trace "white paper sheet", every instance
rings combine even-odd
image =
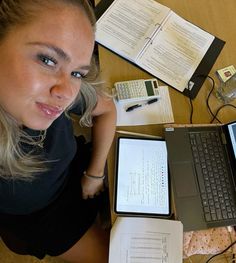
[[[146,0],[144,5],[143,0],[136,0],[132,1],[128,0],[120,0],[118,1],[114,1],[110,7],[97,22],[96,31],[96,40],[109,48],[113,50],[115,48],[116,52],[121,55],[132,61],[134,61],[155,31],[157,27],[161,24],[171,9],[152,0]]]
[[[143,125],[154,124],[173,123],[174,121],[172,107],[169,95],[168,87],[166,86],[160,86],[159,88],[160,98],[158,102],[139,108],[136,109],[130,112],[126,112],[125,109],[127,105],[131,105],[135,103],[125,104],[118,103],[115,99],[115,103],[117,111],[117,126],[128,126]]]
[[[183,227],[181,222],[172,220],[168,220],[152,218],[119,217],[118,217],[113,226],[111,231],[109,257],[109,263],[182,263],[183,239]]]
[[[136,63],[153,75],[156,76],[163,81],[174,87],[179,91],[183,92],[196,69],[212,43],[214,39],[214,36],[185,20],[173,12],[172,11],[169,18],[163,26],[164,29],[160,30],[153,39],[152,44],[143,53]]]

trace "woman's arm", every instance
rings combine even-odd
[[[92,154],[90,162],[86,172],[89,175],[100,177],[104,175],[104,169],[108,153],[112,143],[114,136],[116,125],[116,109],[112,99],[106,97],[98,96],[97,104],[92,113],[93,118],[92,137]],[[103,189],[103,179],[90,178],[86,176],[83,176],[82,180],[83,198],[93,197],[94,195],[99,193],[99,191]]]

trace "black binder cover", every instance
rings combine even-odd
[[[191,90],[185,89],[183,92],[183,94],[193,99],[196,97],[199,91],[216,60],[224,46],[225,42],[225,41],[222,40],[216,37],[215,38],[207,52],[198,66],[190,80],[195,84]]]
[[[193,99],[196,97],[206,78],[214,64],[225,44],[225,41],[222,40],[216,37],[215,38],[207,52],[198,66],[196,70],[192,76],[189,82],[193,82],[195,84],[191,87],[193,88],[187,89],[187,88],[182,92],[184,95]],[[95,8],[95,13],[97,21],[112,3],[115,0],[101,0]],[[128,61],[137,67],[138,67],[143,70],[145,70],[143,68],[136,64],[128,60],[126,61]],[[109,49],[113,53],[117,54],[117,53]],[[107,48],[106,46],[103,47]],[[169,85],[168,83],[165,84]],[[101,45],[100,42],[99,45]]]

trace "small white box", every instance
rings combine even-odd
[[[216,72],[220,80],[224,82],[228,81],[236,72],[236,70],[234,66],[232,65],[229,66],[222,69],[217,70]]]

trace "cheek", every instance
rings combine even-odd
[[[81,96],[81,83],[78,88],[78,84],[77,86],[74,90],[73,97],[71,97],[71,99],[70,103],[67,107],[67,108],[72,106],[72,105],[78,101]]]
[[[71,83],[72,87],[72,99],[73,101],[77,98],[81,91],[82,80],[81,79],[79,80],[75,80]]]
[[[29,93],[32,89],[32,91],[38,87],[40,83],[40,78],[38,73],[37,70],[34,69],[34,67],[25,66],[24,68],[23,66],[19,72],[18,77],[18,82],[22,91],[29,91]]]
[[[22,68],[21,72],[18,75],[16,81],[17,86],[18,84],[18,90],[19,96],[22,95],[26,100],[28,97],[28,100],[37,99],[41,97],[42,96],[48,96],[49,94],[50,87],[49,86],[49,79],[46,75],[42,74],[41,74],[39,70],[34,68],[35,67],[24,67],[26,68]]]
[[[26,65],[23,63],[15,62],[14,67],[15,68],[12,68],[10,76],[9,75],[4,77],[4,83],[5,89],[8,89],[8,92],[13,93],[17,96],[21,97],[24,96],[28,96],[30,97],[32,93],[36,92],[41,87],[40,83],[44,81],[40,81],[39,75],[36,70],[32,66]]]

